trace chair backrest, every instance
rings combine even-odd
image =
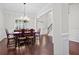
[[[30,31],[32,34],[35,30],[34,29],[30,29]]]
[[[35,36],[35,34],[34,29],[30,29],[26,32],[29,32],[25,35],[30,36]]]
[[[21,32],[23,30],[19,29],[21,30],[14,30],[14,32]]]
[[[9,37],[9,33],[7,29],[5,29],[5,30],[7,37],[8,39]]]
[[[23,38],[25,35],[25,29],[21,29],[22,34],[21,35]]]

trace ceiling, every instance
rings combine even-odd
[[[50,4],[51,3],[26,3],[25,8],[26,6],[26,15],[31,16],[37,16],[35,15],[39,14],[39,12]],[[11,11],[15,12],[24,13],[24,7],[23,3],[0,3],[0,7],[4,9],[5,10]]]

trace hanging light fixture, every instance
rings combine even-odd
[[[25,13],[26,9],[26,3],[23,3],[24,7],[24,16],[22,16],[19,18],[17,19],[25,22],[27,22],[31,19],[29,19],[27,15],[26,17],[26,11]]]
[[[20,28],[24,28],[25,25],[23,24],[27,24],[25,23],[29,22],[30,19],[26,16],[26,11],[25,13],[26,9],[26,3],[23,3],[24,8],[24,12],[23,16],[19,17],[21,18],[16,18],[16,22],[15,20],[16,24],[20,24],[16,27],[19,29]],[[21,26],[21,24],[22,24],[22,25]]]

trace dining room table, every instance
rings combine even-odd
[[[35,39],[35,33],[37,32],[33,31],[32,33],[28,30],[29,31],[23,31],[25,32],[19,31],[14,31],[11,33],[10,34],[14,35],[15,43],[15,47],[19,46],[18,45],[18,37],[21,36],[25,36],[26,37],[26,41],[27,39],[28,41],[27,36],[30,36],[30,34],[32,34],[34,35],[34,39],[32,40],[34,44],[36,40]]]

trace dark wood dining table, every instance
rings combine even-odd
[[[21,33],[23,32],[13,32],[9,34],[15,35],[14,36],[15,42],[15,47],[17,47],[18,41],[18,36],[23,34]],[[30,35],[28,34],[32,34],[28,31],[26,31],[23,33],[26,37]],[[35,33],[37,32],[33,32],[34,36],[34,38],[33,42],[35,43]]]

